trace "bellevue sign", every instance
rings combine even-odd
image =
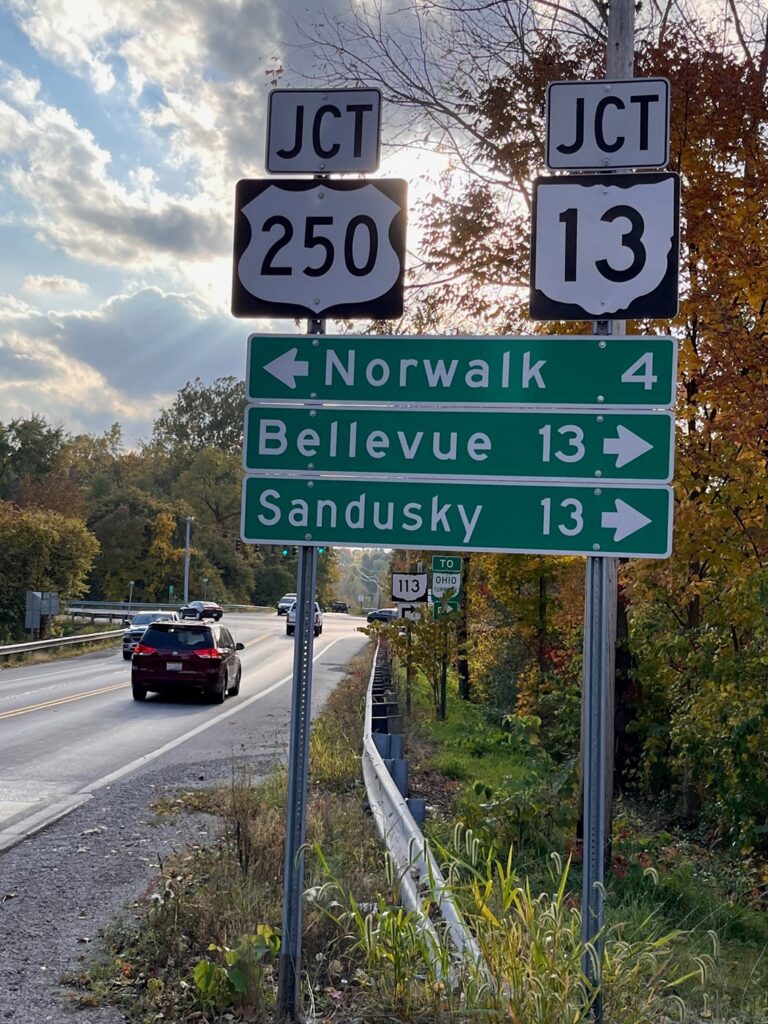
[[[303,408],[258,404],[246,409],[244,464],[245,472],[280,470],[318,474],[383,475],[467,479],[565,479],[669,482],[672,476],[674,424],[671,412],[602,412],[521,410],[456,410],[333,407]]]

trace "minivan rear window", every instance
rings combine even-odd
[[[182,629],[170,623],[151,626],[145,631],[142,641],[143,645],[160,650],[187,650],[206,649],[215,646],[211,629],[206,627],[192,629],[186,628]]]

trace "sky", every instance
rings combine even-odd
[[[271,86],[267,70],[282,61],[299,25],[310,25],[322,10],[332,13],[342,0],[90,0],[6,0],[0,7],[0,422],[39,413],[71,433],[100,432],[119,421],[128,446],[150,436],[153,420],[188,380],[244,375],[246,339],[251,331],[297,331],[294,321],[239,321],[230,314],[235,181],[243,177],[265,177],[266,100]],[[382,161],[380,176],[406,176],[396,156]],[[286,77],[281,86],[302,85]]]

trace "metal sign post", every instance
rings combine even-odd
[[[614,695],[618,559],[587,557],[585,588],[584,673],[582,712],[583,839],[582,940],[590,949],[584,954],[582,967],[587,980],[587,998],[593,998],[592,1015],[597,1024],[603,1024],[603,1011],[601,986],[604,942],[604,877],[606,853],[610,848],[612,812],[614,719]],[[633,69],[634,0],[613,0],[609,7],[607,30],[606,74],[607,78],[630,79]],[[626,322],[607,320],[593,324],[593,334],[624,334]]]
[[[280,1013],[295,1020],[300,1001],[304,866],[304,849],[306,838],[306,815],[311,705],[314,615],[317,569],[317,548],[300,544],[297,574],[297,594],[287,796],[282,936],[279,960],[278,999]],[[309,320],[308,333],[322,335],[325,331],[325,321]]]

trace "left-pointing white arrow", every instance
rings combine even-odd
[[[294,348],[277,357],[264,366],[263,369],[291,389],[296,389],[296,377],[309,376],[309,362],[305,360],[300,360],[296,358],[298,354],[298,348]]]
[[[653,445],[622,425],[617,425],[617,438],[605,438],[603,442],[603,452],[607,455],[616,455],[616,469],[620,468],[652,449]]]
[[[601,518],[601,524],[603,528],[614,529],[615,533],[613,540],[617,543],[650,523],[651,519],[620,499],[615,499],[615,512],[603,512]]]

